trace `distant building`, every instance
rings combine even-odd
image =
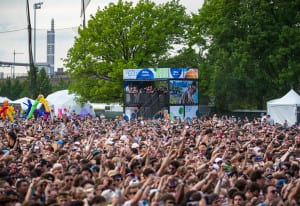
[[[49,31],[47,31],[47,64],[51,65],[50,66],[48,69],[48,71],[46,71],[48,75],[53,76],[54,74],[54,68],[55,50],[55,38],[54,23],[54,19],[52,19],[51,22],[51,30]]]
[[[57,68],[56,76],[57,75],[61,75],[66,74],[64,72],[64,68]]]

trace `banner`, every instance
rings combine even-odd
[[[198,79],[198,69],[194,68],[145,68],[141,69],[124,69],[123,72],[123,79],[126,80],[144,80],[165,79]]]
[[[185,117],[186,119],[190,118],[188,119],[193,119],[193,118],[198,116],[199,111],[199,107],[197,106],[185,106]]]
[[[170,120],[172,120],[172,121],[176,118],[180,118],[182,121],[184,117],[184,107],[182,106],[170,106]]]

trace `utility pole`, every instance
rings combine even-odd
[[[43,2],[37,2],[39,3],[34,3],[34,65],[36,62],[36,11],[37,9],[41,9],[41,4],[42,6]]]
[[[15,48],[13,54],[14,55],[14,59],[13,60],[14,63],[13,68],[13,72],[12,77],[14,80],[15,76],[15,56],[19,54],[25,54],[23,53],[15,52]]]

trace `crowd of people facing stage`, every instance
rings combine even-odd
[[[158,206],[185,205],[190,206],[201,205],[227,205],[232,206],[249,205],[300,205],[300,180],[299,176],[300,152],[300,138],[299,129],[297,125],[283,127],[265,118],[256,118],[252,120],[213,116],[190,121],[172,120],[143,120],[125,121],[122,117],[112,120],[89,117],[72,117],[54,118],[46,121],[42,119],[35,119],[17,120],[12,123],[5,120],[0,120],[1,141],[0,146],[0,205],[57,205],[61,206],[74,205],[88,205],[92,206],[107,205],[147,205]]]
[[[148,85],[150,86],[141,87],[135,86],[127,86],[125,90],[126,92],[126,94],[125,103],[136,104],[141,104],[155,100],[155,98],[164,97],[168,97],[169,92],[167,87],[159,86],[161,87],[152,87],[152,85]],[[163,100],[167,102],[167,99],[165,99]]]
[[[166,87],[161,86],[157,87],[153,87],[152,85],[144,86],[146,87],[130,86],[128,85],[125,90],[127,92],[125,93],[134,94],[154,94],[152,93],[167,94],[168,92],[168,88]]]

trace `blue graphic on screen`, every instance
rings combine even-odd
[[[181,78],[181,76],[183,72],[184,71],[180,68],[171,68],[170,71],[172,77],[170,78]]]
[[[136,80],[137,79],[141,80],[144,79],[154,79],[154,75],[152,71],[148,69],[142,69],[142,70],[138,72]]]

